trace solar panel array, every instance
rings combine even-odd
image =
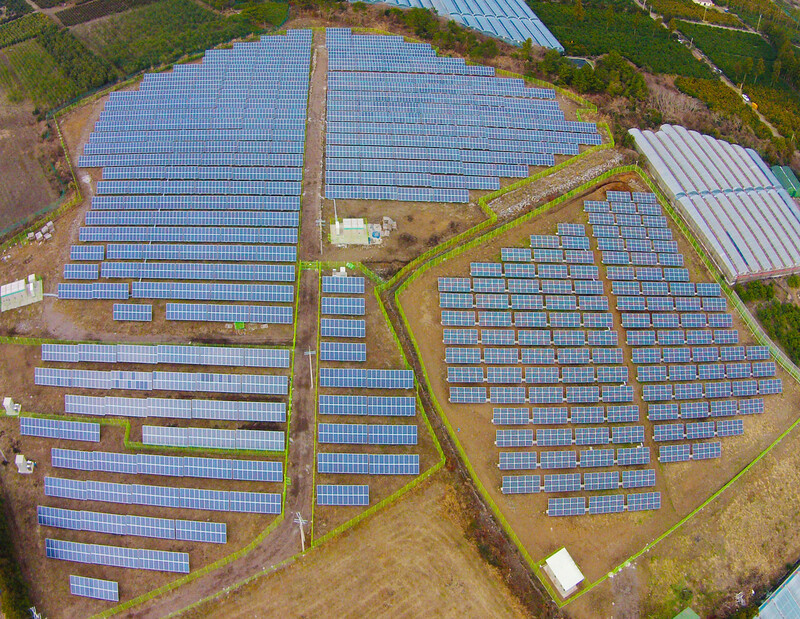
[[[90,564],[128,568],[181,573],[189,573],[189,558],[188,553],[140,549],[73,542],[69,541],[46,538],[45,543],[45,551],[48,558]]]
[[[167,321],[240,322],[266,324],[290,324],[293,319],[293,286],[266,294],[260,282],[295,282],[300,200],[312,39],[310,30],[291,30],[284,36],[271,36],[206,53],[202,63],[176,66],[171,72],[146,74],[137,90],[112,93],[79,160],[80,167],[103,168],[103,176],[79,234],[80,244],[72,248],[70,258],[81,262],[66,265],[64,275],[69,282],[114,278],[134,281],[132,294],[129,283],[114,284],[114,291],[99,291],[89,283],[59,284],[59,299],[129,298],[170,298],[210,301],[190,308],[172,307],[166,314]],[[152,321],[152,305],[116,304],[114,320]],[[236,285],[184,283],[180,281],[245,281]],[[253,306],[217,306],[216,301],[251,301]]]
[[[780,379],[774,379],[776,368],[764,346],[737,346],[740,339],[719,284],[690,282],[686,269],[665,267],[682,267],[684,262],[676,242],[667,240],[667,223],[654,196],[647,194],[627,194],[623,192],[608,192],[606,201],[585,202],[584,207],[604,257],[618,309],[622,312],[622,325],[627,343],[632,346],[632,361],[637,367],[637,380],[643,384],[643,399],[647,404],[649,420],[653,422],[653,438],[659,445],[659,462],[670,463],[721,457],[721,441],[696,443],[697,440],[736,436],[745,432],[742,419],[703,420],[764,412],[764,396],[781,390]],[[663,269],[650,266],[611,267],[619,264],[666,265]],[[700,420],[687,423],[657,423],[681,420]]]
[[[74,575],[70,575],[70,593],[74,595],[107,601],[119,602],[118,582],[114,581],[110,581]]]
[[[388,4],[403,8],[423,8],[431,10],[442,16],[453,20],[464,26],[519,46],[529,39],[535,45],[564,52],[563,47],[542,22],[522,0],[510,0],[500,3],[479,3],[462,0],[450,0],[438,4],[430,0],[390,0]]]
[[[361,367],[367,361],[366,320],[358,319],[359,327],[356,331],[348,327],[355,319],[330,319],[325,315],[366,315],[365,278],[335,272],[332,276],[322,276],[322,295],[321,302],[320,324],[318,412],[320,416],[317,425],[317,473],[323,476],[323,482],[341,481],[341,475],[418,475],[420,468],[420,456],[407,451],[417,445],[417,424],[405,422],[416,415],[416,399],[413,393],[397,396],[397,390],[410,391],[414,389],[414,376],[412,370],[368,369]],[[360,506],[369,504],[369,485],[322,483],[317,486],[317,506]],[[393,417],[394,423],[364,423],[368,417]],[[357,394],[340,392],[344,389],[359,390]],[[391,447],[393,454],[382,450],[386,447]],[[362,446],[355,453],[352,446]]]
[[[647,441],[655,439],[660,463],[716,458],[721,455],[721,439],[743,434],[744,421],[728,417],[763,412],[765,395],[781,391],[775,365],[765,347],[741,345],[719,284],[693,282],[654,195],[609,192],[609,200],[584,202],[590,225],[559,223],[555,234],[532,234],[529,247],[503,247],[499,262],[472,262],[468,274],[438,279],[450,403],[479,407],[491,404],[500,471],[519,473],[502,477],[501,492],[509,494],[550,493],[589,493],[587,507],[585,496],[551,500],[549,515],[596,514],[659,508],[659,492],[642,495],[593,495],[596,491],[655,486],[656,478]],[[641,425],[640,406],[634,403],[633,381],[641,382],[649,422],[690,420],[683,423],[655,423],[652,432]],[[632,348],[636,372],[630,377],[619,338]],[[554,469],[591,469],[581,477],[579,473],[537,474]],[[611,305],[621,311],[621,336],[615,329]],[[600,278],[599,266],[605,263],[611,288]],[[591,230],[600,249],[594,252],[586,229]]]
[[[329,56],[328,74],[325,194],[328,199],[357,199],[468,203],[470,190],[499,190],[501,177],[527,177],[529,166],[553,166],[555,154],[579,154],[581,145],[601,144],[595,123],[566,121],[551,89],[526,88],[522,79],[495,79],[493,68],[466,64],[461,58],[439,57],[429,45],[405,42],[402,37],[351,34],[350,29],[328,28],[326,38]]]

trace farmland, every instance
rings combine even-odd
[[[152,4],[94,23],[81,24],[72,31],[89,46],[98,51],[125,74],[130,74],[146,68],[175,61],[186,54],[198,52],[235,38],[246,36],[263,28],[266,19],[260,13],[246,10],[239,14],[223,17],[189,0],[160,0]]]
[[[712,77],[710,69],[692,56],[691,52],[672,38],[667,30],[658,25],[632,3],[624,0],[607,1],[601,0],[583,4],[583,15],[576,15],[575,3],[560,2],[556,3],[529,1],[529,5],[565,47],[567,54],[597,56],[615,50],[639,67],[655,73],[674,74],[695,77]],[[580,27],[576,27],[576,21],[580,22]]]
[[[650,0],[649,4],[655,12],[663,17],[665,22],[669,22],[672,18],[699,22],[704,21],[714,24],[732,27],[742,27],[741,22],[733,15],[722,12],[714,8],[707,10],[690,0]]]
[[[2,55],[7,62],[14,81],[25,94],[38,105],[45,108],[50,108],[75,97],[81,93],[81,89],[67,76],[53,59],[35,40],[29,40],[3,50]]]
[[[43,28],[52,23],[46,16],[40,13],[30,14],[8,23],[0,25],[0,48],[8,46],[36,36],[41,32]]]
[[[72,26],[116,13],[121,13],[131,9],[149,4],[155,0],[91,0],[57,12],[56,17],[66,26]]]

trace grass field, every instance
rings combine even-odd
[[[9,66],[14,81],[25,94],[39,106],[49,108],[71,99],[80,94],[80,90],[64,73],[49,54],[34,40],[28,40],[3,50],[2,54]]]
[[[262,17],[252,18],[247,11],[227,17],[221,16],[189,0],[159,0],[158,2],[95,22],[79,25],[72,30],[75,34],[126,74],[177,60],[185,54],[203,51],[220,43],[261,30],[263,26]]]

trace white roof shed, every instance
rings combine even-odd
[[[555,585],[561,596],[566,598],[573,593],[584,579],[583,575],[566,549],[562,548],[546,559],[544,569]]]

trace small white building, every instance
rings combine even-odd
[[[693,0],[693,2],[699,5],[703,6],[707,8],[711,8],[715,6],[711,0]]]
[[[585,578],[566,549],[562,548],[546,559],[543,569],[550,578],[561,596],[565,599],[577,590],[578,586]]]

